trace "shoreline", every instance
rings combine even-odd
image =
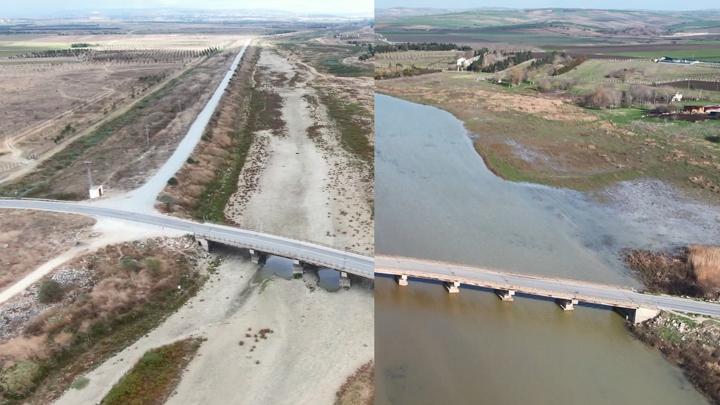
[[[682,243],[683,238],[699,233],[705,234],[704,229],[693,222],[694,218],[675,217],[674,213],[682,211],[683,204],[700,204],[684,195],[678,202],[679,191],[659,180],[648,180],[637,182],[620,182],[604,188],[600,192],[591,193],[578,191],[603,206],[608,207],[620,214],[625,213],[622,217],[635,224],[644,224],[647,235],[654,234],[653,242],[662,246],[677,243]],[[685,231],[678,229],[678,235],[669,239],[660,237],[663,222],[666,222],[668,216],[681,223],[686,223]],[[465,131],[473,146],[472,132],[467,128],[466,123],[451,112],[436,105],[426,103],[380,91],[379,94],[445,111],[463,124]],[[698,390],[705,392],[702,384],[698,384],[697,379],[692,377],[695,373],[684,368],[682,363],[667,357],[668,362],[684,369],[686,374]],[[506,181],[510,181],[500,176],[492,167],[487,165],[487,158],[477,148],[473,147],[475,154],[485,162],[485,167],[498,178]],[[627,331],[635,338],[652,347],[632,326],[627,326]],[[610,201],[601,201],[596,198],[601,195],[610,198]],[[647,191],[654,197],[643,203],[643,199],[647,200]],[[647,230],[647,228],[658,229],[657,235]],[[639,282],[643,281],[636,274],[632,278]],[[562,187],[550,186],[540,184],[544,187],[563,189]],[[641,215],[637,211],[646,211]],[[661,204],[655,204],[656,199]],[[630,267],[624,266],[628,271]]]

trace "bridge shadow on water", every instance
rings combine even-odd
[[[518,306],[539,304],[557,311],[559,317],[565,312],[561,310],[554,298],[545,297],[517,292],[514,297],[514,302],[503,302],[496,294],[495,289],[464,284],[460,288],[460,294],[451,294],[446,291],[443,281],[408,277],[409,286],[399,286],[392,275],[376,274],[376,278],[386,286],[392,284],[395,288],[384,288],[376,289],[384,298],[397,304],[410,303],[415,307],[427,311],[440,311],[458,315],[471,315],[480,311],[487,311],[488,296],[492,298],[493,310],[511,317],[517,316],[516,311],[521,310]],[[610,314],[620,315],[624,320],[628,314],[609,306],[581,302],[574,305],[575,310],[566,312],[571,313],[587,309],[605,312]]]
[[[303,264],[301,273],[296,272],[293,264],[294,260],[283,257],[268,254],[262,256],[258,263],[259,269],[254,276],[256,282],[261,283],[265,280],[277,277],[287,280],[297,279],[301,279],[309,286],[316,286],[321,288],[328,292],[336,292],[342,290],[341,279],[341,275],[339,271],[330,268],[320,267],[308,264]],[[249,249],[236,247],[214,242],[208,241],[209,250],[213,253],[222,256],[240,256],[249,261],[252,259]],[[351,288],[355,288],[372,289],[374,285],[373,281],[350,274],[348,276],[351,282]]]

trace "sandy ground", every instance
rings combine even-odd
[[[264,83],[270,90],[275,91],[283,98],[282,117],[285,124],[282,135],[275,135],[270,131],[258,131],[251,152],[251,156],[239,179],[238,192],[232,196],[226,208],[226,216],[241,227],[327,244],[368,254],[372,252],[373,240],[371,212],[369,196],[371,192],[349,164],[353,160],[340,146],[337,136],[327,126],[328,119],[324,110],[311,104],[310,99],[317,99],[316,91],[309,85],[316,77],[316,73],[285,58],[270,48],[264,48],[258,63],[259,68],[266,69],[267,75],[272,78],[272,85]],[[316,124],[322,125],[319,139],[311,139],[307,129]]]
[[[332,403],[336,390],[355,369],[372,357],[374,348],[372,291],[358,287],[336,293],[308,288],[302,280],[273,279],[264,283],[254,277],[257,267],[242,257],[229,256],[197,295],[158,328],[88,374],[90,384],[84,389],[67,391],[57,404],[98,403],[111,387],[147,350],[190,336],[201,336],[207,338],[196,357],[189,366],[173,397],[169,400],[169,404],[245,404],[307,404]],[[253,338],[246,338],[245,333],[256,334],[261,328],[269,328],[274,332],[255,343]]]
[[[166,230],[156,227],[132,224],[117,220],[101,218],[93,225],[91,232],[82,239],[73,247],[44,263],[18,281],[7,288],[0,293],[0,305],[23,291],[58,267],[74,258],[88,253],[107,245],[162,236],[182,236],[181,232]]]

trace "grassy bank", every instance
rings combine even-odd
[[[299,36],[296,38],[277,43],[282,48],[294,53],[302,58],[303,62],[308,63],[321,72],[343,77],[373,77],[373,68],[370,66],[360,66],[343,63],[343,60],[349,57],[360,56],[366,52],[367,48],[363,46],[343,45],[337,44],[329,45],[313,41],[313,39],[306,36]]]
[[[213,222],[225,222],[224,209],[230,196],[237,191],[237,181],[253,142],[253,133],[262,117],[268,100],[263,98],[264,94],[254,88],[253,79],[257,73],[255,68],[259,55],[259,48],[250,46],[247,50],[204,134],[192,155],[160,196],[158,207],[167,212]]]
[[[682,122],[643,118],[640,108],[592,109],[579,107],[561,95],[540,93],[528,87],[507,88],[484,81],[475,80],[475,75],[460,73],[442,73],[415,77],[378,81],[375,86],[379,92],[447,110],[463,122],[470,132],[478,135],[474,140],[474,146],[493,172],[507,180],[532,182],[581,190],[601,189],[618,181],[647,177],[669,182],[697,197],[713,202],[720,201],[720,149],[712,141],[720,126],[720,121]]]
[[[154,404],[161,405],[166,401],[179,381],[183,370],[192,359],[201,345],[201,340],[192,338],[176,342],[172,344],[148,351],[133,367],[111,390],[102,401],[101,405]]]
[[[254,139],[254,133],[258,126],[258,121],[262,119],[262,113],[265,107],[263,92],[250,88],[251,96],[246,126],[235,133],[232,152],[224,167],[215,172],[215,176],[206,186],[193,212],[194,218],[220,223],[226,222],[224,211],[229,199],[238,190],[238,179],[243,168]]]
[[[369,138],[373,130],[364,123],[358,119],[369,114],[363,107],[356,103],[343,100],[336,96],[326,91],[319,91],[320,102],[327,108],[329,118],[334,122],[339,133],[342,146],[350,153],[365,162],[371,164],[373,163],[374,150]]]

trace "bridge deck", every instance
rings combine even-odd
[[[0,208],[41,210],[117,219],[173,229],[189,233],[208,240],[243,248],[255,249],[266,253],[299,260],[311,264],[334,269],[370,279],[374,278],[373,258],[359,254],[310,242],[295,240],[283,237],[209,223],[200,223],[158,214],[145,214],[95,206],[91,204],[45,200],[30,200],[0,199]]]
[[[576,299],[581,302],[621,308],[635,309],[643,307],[698,314],[720,318],[720,303],[705,302],[678,297],[640,293],[624,287],[599,284],[574,280],[551,278],[502,272],[488,269],[441,262],[389,256],[376,256],[375,261],[375,274],[405,275],[409,277],[449,282],[455,282],[492,289],[511,290],[530,295],[559,299]]]

